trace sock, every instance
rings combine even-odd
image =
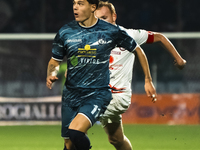
[[[75,146],[76,148],[76,150],[89,150],[91,148],[90,143],[90,141],[86,134],[82,132],[77,130],[69,129],[69,135],[70,139]]]
[[[64,149],[62,150],[67,150],[66,146],[64,144]]]

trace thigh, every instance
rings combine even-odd
[[[131,103],[131,96],[128,95],[123,93],[118,93],[120,94],[112,94],[113,99],[110,103],[111,107],[110,106],[110,111],[112,111],[116,113],[121,114],[125,112],[129,107]]]
[[[116,123],[120,123],[121,121],[121,114],[123,114],[128,108],[130,104],[130,98],[127,96],[123,94],[113,94],[112,96],[113,98],[107,108],[104,114],[102,116],[101,114],[100,120],[103,126],[104,126],[109,123],[115,122]]]
[[[123,132],[123,128],[121,120],[120,122],[118,122],[108,123],[104,128],[105,131],[109,137],[109,138],[113,138],[118,139],[118,140],[123,139],[124,135]]]
[[[104,99],[104,98],[100,99],[91,99],[85,102],[83,106],[81,107],[80,108],[79,113],[85,115],[87,117],[91,124],[91,126],[98,120],[100,115],[102,115],[105,111],[107,107],[107,106],[109,103],[109,101],[105,100]]]
[[[79,113],[80,114],[77,114],[75,118],[74,118],[70,124],[69,129],[77,130],[82,132],[86,133],[87,131],[91,126],[90,119],[89,121],[88,117],[83,114]]]
[[[62,130],[61,128],[62,138],[63,136],[66,140],[67,139],[69,138],[68,129],[70,124],[77,114],[78,112],[78,108],[72,108],[66,105],[63,105],[62,103]]]
[[[100,101],[96,99],[90,99],[82,105],[79,109],[78,113],[72,121],[69,126],[69,129],[72,129],[80,131],[86,133],[89,128],[96,122],[98,117],[99,117],[101,113],[103,113],[106,107],[106,106],[103,100]]]

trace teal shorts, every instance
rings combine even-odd
[[[69,105],[67,105],[67,102],[62,102],[62,132],[61,130],[62,137],[67,138],[69,137],[68,130],[68,128],[73,119],[75,118],[78,113],[84,114],[89,120],[91,124],[91,126],[98,120],[100,115],[104,113],[112,98],[112,95],[110,89],[96,89],[91,92],[97,94],[93,94],[84,101],[77,107],[76,105],[76,107]],[[90,93],[84,93],[87,95]],[[82,94],[81,97],[83,96]]]

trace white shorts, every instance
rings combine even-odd
[[[117,123],[121,122],[121,117],[122,119],[121,114],[122,114],[128,109],[131,103],[131,95],[129,95],[122,93],[115,93],[113,94],[112,95],[113,99],[112,99],[105,112],[100,117],[99,121],[101,122],[102,126],[104,126],[109,123],[115,122]]]

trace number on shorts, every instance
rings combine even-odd
[[[100,111],[100,108],[98,108],[98,105],[94,105],[94,107],[92,111],[90,112],[93,114],[95,114],[96,112],[95,118],[99,115]]]

